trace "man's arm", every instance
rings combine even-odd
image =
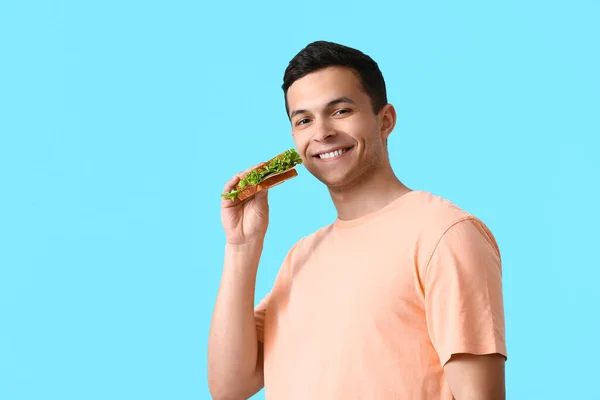
[[[505,357],[500,354],[480,355],[466,354],[454,354],[444,367],[445,373],[451,390],[455,400],[506,400],[505,379]]]
[[[262,243],[239,246],[226,245],[225,260],[222,278],[211,323],[208,348],[208,375],[209,387],[212,397],[217,400],[230,399],[248,399],[264,386],[263,363],[263,345],[258,342],[254,310],[254,295],[257,270],[262,248]]]
[[[498,247],[491,233],[481,221],[466,219],[454,224],[446,230],[437,245],[428,265],[424,278],[427,321],[430,337],[443,366],[450,389],[457,400],[495,399],[505,399],[504,369],[507,353],[506,348],[502,280],[502,266]]]

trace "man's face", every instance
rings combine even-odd
[[[308,171],[330,188],[345,188],[372,175],[382,164],[383,159],[387,156],[384,142],[390,131],[382,131],[381,117],[374,114],[369,96],[364,92],[358,76],[349,69],[337,67],[330,67],[310,74],[294,82],[288,90],[287,97],[295,145]]]

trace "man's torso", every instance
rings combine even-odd
[[[287,257],[271,292],[264,321],[265,387],[267,398],[304,399],[451,399],[439,357],[430,339],[425,312],[424,269],[441,235],[455,222],[470,216],[448,202],[424,192],[412,192],[378,212],[355,221],[337,221],[298,242]]]

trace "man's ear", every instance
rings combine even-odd
[[[386,104],[379,113],[380,127],[381,135],[383,139],[387,140],[389,136],[392,132],[395,126],[396,122],[396,113],[395,108],[390,104]]]

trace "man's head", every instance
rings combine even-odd
[[[387,101],[385,82],[377,64],[368,56],[357,50],[334,43],[319,41],[308,45],[291,60],[285,72],[283,87],[287,113],[292,125],[292,132],[296,146],[308,170],[331,189],[348,187],[361,180],[367,179],[377,172],[389,167],[386,141],[395,124],[395,111]],[[323,151],[331,151],[338,149],[345,152],[322,155]]]
[[[332,42],[322,41],[317,41],[310,44],[300,51],[289,63],[285,71],[282,88],[284,92],[286,109],[288,116],[290,111],[287,96],[288,89],[294,82],[309,74],[328,67],[344,67],[353,70],[358,76],[364,91],[368,94],[371,99],[373,110],[377,114],[387,103],[387,97],[385,81],[377,64],[372,58],[358,50]]]

